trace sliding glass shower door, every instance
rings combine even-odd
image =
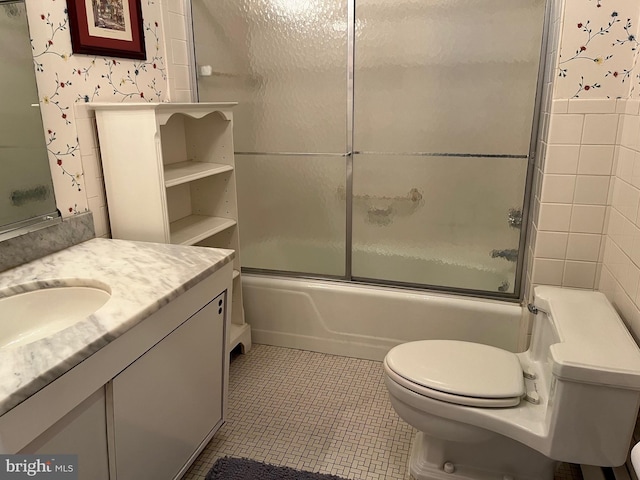
[[[241,234],[243,267],[344,277],[346,252],[345,147],[347,116],[347,70],[345,60],[347,55],[346,0],[192,0],[197,65],[211,65],[211,75],[198,75],[199,101],[231,100],[240,102],[234,110],[234,134],[239,209],[242,216]]]
[[[535,102],[544,12],[544,1],[480,0],[417,1],[358,0],[356,5],[353,192],[353,277],[477,290],[513,292],[521,231],[509,218],[522,213]]]
[[[437,0],[193,0],[195,50],[199,71],[199,101],[238,100],[234,128],[243,266],[252,269],[403,285],[423,286],[515,296],[522,238],[521,224],[531,143],[545,5],[543,0]]]

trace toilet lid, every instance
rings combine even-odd
[[[498,399],[520,397],[525,394],[523,374],[519,360],[515,354],[495,347],[468,342],[449,340],[427,340],[406,343],[396,346],[387,355],[385,361],[390,370],[413,383],[426,388],[461,396],[491,399]]]

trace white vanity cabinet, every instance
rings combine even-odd
[[[187,461],[210,434],[221,426],[223,417],[223,398],[220,386],[223,381],[223,369],[225,352],[223,348],[224,332],[220,327],[223,323],[225,293],[211,302],[115,378],[110,385],[112,400],[110,407],[112,415],[116,478],[120,480],[137,480],[145,478],[176,478]]]
[[[232,286],[232,263],[227,263],[215,273],[205,278],[90,356],[63,375],[0,417],[0,433],[12,432],[0,438],[0,453],[78,454],[79,478],[102,480],[179,479],[225,421],[229,360],[228,341],[231,307],[227,300]]]
[[[231,328],[229,339],[231,349],[241,344],[246,351],[251,348],[251,335],[249,327],[244,321],[240,272],[239,232],[236,191],[232,108],[237,103],[93,103],[89,106],[95,110],[112,238],[235,249]]]

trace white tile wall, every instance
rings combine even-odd
[[[165,35],[168,72],[169,96],[172,102],[189,102],[193,100],[192,92],[195,92],[195,86],[191,84],[191,74],[189,44],[188,36],[190,31],[188,27],[189,18],[188,13],[190,8],[187,0],[164,0],[162,6],[163,23],[165,27]]]
[[[570,227],[572,210],[572,204],[563,204],[541,203],[539,216],[537,220],[537,229],[541,231],[545,231],[568,232]]]
[[[584,120],[584,127],[581,139],[581,144],[586,145],[615,145],[618,126],[618,114],[586,114]],[[609,104],[615,109],[616,101],[608,100]],[[570,104],[575,102],[570,101]]]
[[[571,114],[551,113],[548,141],[549,145],[567,144],[580,145],[585,121],[584,115]]]
[[[550,113],[569,113],[568,110],[568,106],[569,102],[568,99],[553,99],[552,102],[551,106]],[[570,113],[585,113],[583,112],[573,112],[573,111]]]
[[[564,269],[564,275],[562,281],[562,286],[569,287],[587,289],[594,289],[597,263],[592,261],[588,262],[584,262],[566,261]]]
[[[577,173],[584,175],[610,175],[612,167],[615,150],[614,145],[583,145],[579,148]]]
[[[624,112],[621,113],[625,113],[629,115],[638,115],[640,108],[640,100],[636,99],[631,99],[626,101],[625,106]]]
[[[637,217],[638,207],[640,203],[640,190],[618,176],[614,181],[614,190],[613,194],[612,205],[617,211],[631,222],[635,222]]]
[[[624,116],[623,125],[620,143],[628,148],[632,149],[637,150],[638,146],[638,133],[640,130],[640,118],[638,115],[630,114]]]
[[[613,174],[613,191],[610,197],[609,214],[601,276],[597,287],[607,295],[632,330],[637,339],[640,339],[640,222],[639,214],[640,208],[640,116],[638,112],[639,101],[634,100],[627,100],[618,102],[625,107],[618,110],[626,113],[621,114],[617,136],[619,143],[616,149],[616,165]]]
[[[579,164],[582,160],[582,152],[580,146],[576,145],[549,145],[546,151],[545,174],[576,174],[580,166]],[[584,163],[588,163],[587,159]]]
[[[576,183],[576,175],[559,175],[547,174],[544,178],[542,188],[541,197],[541,201],[547,203],[558,203],[571,204],[573,201]]]
[[[592,234],[569,233],[568,236],[568,240],[566,252],[566,260],[593,261],[594,258],[598,258],[600,248],[600,244],[602,240],[602,235]]]
[[[539,284],[559,285],[574,288],[599,289],[606,294],[631,328],[635,336],[640,338],[640,101],[627,99],[570,100],[563,99],[552,101],[548,135],[543,134],[540,147],[541,157],[537,159],[538,171],[530,249],[531,258],[527,281],[530,287]]]
[[[95,120],[95,116],[92,110],[88,108],[86,103],[76,103],[74,109],[85,182],[84,186],[88,201],[88,206],[93,215],[96,237],[110,237],[110,232],[102,167],[100,157]]]
[[[548,135],[542,135],[542,144],[540,150],[545,156],[537,160],[541,184],[537,188],[535,202],[539,203],[539,214],[533,220],[536,231],[535,242],[531,247],[534,256],[533,269],[529,274],[530,285],[546,284],[593,289],[598,275],[598,263],[605,226],[606,211],[610,195],[611,177],[620,114],[616,113],[619,103],[614,99],[583,100],[578,99],[552,101]],[[634,198],[626,187],[619,187],[618,196],[625,205],[632,203]]]
[[[567,255],[567,250],[569,233],[565,232],[539,231],[536,238],[535,249],[536,256],[542,258],[563,260]]]
[[[585,205],[573,204],[571,222],[569,232],[575,232],[601,234],[603,233],[604,223],[606,208],[604,205],[599,206],[593,205]]]
[[[561,286],[562,284],[563,275],[565,264],[564,260],[549,259],[541,258],[535,258],[533,267],[535,274],[534,279],[535,283],[540,284]]]
[[[608,196],[609,182],[609,176],[579,175],[576,182],[574,199],[574,203],[578,204],[599,205],[606,205]]]
[[[609,99],[583,99],[579,102],[569,102],[569,100],[555,100],[558,102],[563,102],[566,106],[566,111],[563,113],[597,114],[611,114],[616,113],[616,104],[609,101]]]

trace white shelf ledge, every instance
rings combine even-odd
[[[200,215],[191,215],[170,223],[170,243],[184,245],[192,245],[206,238],[232,227],[236,225],[236,221],[228,218],[216,217]]]
[[[234,280],[240,276],[240,271],[234,269],[233,272],[233,277],[232,275],[233,280]]]
[[[233,166],[222,164],[205,162],[187,161],[164,165],[164,171],[165,187],[171,187],[210,176],[219,174],[233,170]]]
[[[228,347],[229,351],[233,350],[237,345],[242,343],[243,347],[244,347],[243,352],[244,353],[248,352],[251,348],[252,344],[251,337],[251,332],[249,324],[237,324],[231,323],[230,326],[229,342]]]

